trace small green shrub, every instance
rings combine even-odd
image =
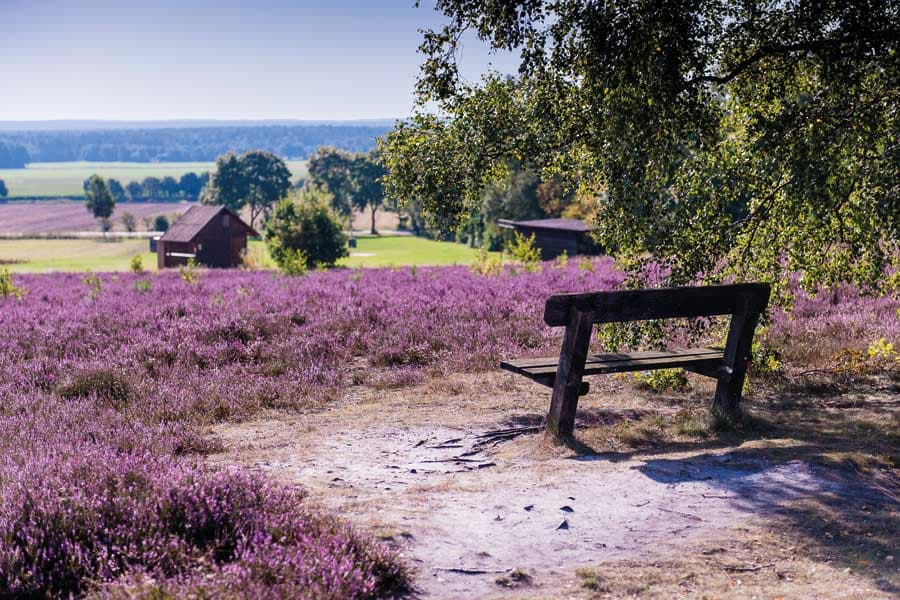
[[[867,350],[867,355],[869,359],[873,360],[896,361],[898,358],[898,353],[894,348],[892,343],[887,342],[886,338],[880,338],[870,344]]]
[[[83,283],[88,286],[88,299],[93,300],[91,301],[98,299],[103,289],[103,283],[100,277],[95,274],[89,273],[82,278]]]
[[[492,256],[489,252],[486,247],[482,247],[478,251],[473,262],[470,266],[470,271],[478,275],[487,276],[495,275],[501,273],[503,268],[501,255],[496,255]]]
[[[265,237],[267,246],[272,257],[282,270],[293,268],[289,264],[299,258],[298,250],[305,258],[305,268],[314,269],[333,266],[339,259],[348,255],[347,238],[340,222],[328,204],[328,195],[309,190],[304,190],[294,197],[280,201],[267,224]]]
[[[196,261],[192,258],[190,258],[187,264],[179,268],[179,272],[182,279],[190,285],[196,285],[199,281],[199,270]]]
[[[508,249],[511,256],[522,265],[523,270],[527,272],[536,272],[540,270],[541,260],[541,255],[540,251],[535,245],[535,234],[527,237],[515,231],[514,239],[510,244]]]
[[[782,372],[783,368],[780,353],[774,348],[764,343],[759,336],[753,341],[751,354],[752,356],[751,375],[756,376],[773,376]]]
[[[865,351],[853,349],[844,349],[834,354],[832,359],[835,364],[835,371],[840,374],[847,375],[864,375],[891,370],[896,368],[900,362],[900,356],[891,343],[884,338],[871,342]]]
[[[141,255],[135,255],[130,262],[130,268],[131,272],[136,273],[143,273],[144,269]]]
[[[28,291],[23,287],[16,285],[9,270],[3,268],[0,272],[0,297],[10,297],[18,299],[23,297]]]
[[[580,270],[587,272],[593,273],[595,269],[593,260],[586,256],[579,261],[578,266]]]
[[[289,276],[299,276],[305,274],[307,271],[309,261],[304,251],[298,248],[285,248],[280,265],[282,273]]]
[[[633,380],[637,388],[658,393],[667,392],[680,392],[689,388],[690,384],[683,369],[662,369],[653,371],[637,372],[632,374]]]
[[[555,261],[555,266],[560,269],[566,269],[568,266],[569,258],[567,252],[563,251],[560,255],[558,255]]]

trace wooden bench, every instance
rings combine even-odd
[[[574,427],[578,398],[590,389],[582,377],[589,375],[674,368],[680,368],[719,380],[712,407],[715,414],[732,422],[741,421],[740,398],[749,361],[755,327],[768,302],[770,291],[769,284],[751,283],[730,285],[619,291],[554,295],[545,304],[544,321],[549,327],[566,327],[559,357],[501,361],[501,368],[530,378],[553,389],[546,428],[560,440],[570,436]],[[674,318],[691,318],[731,314],[729,332],[724,349],[702,348],[668,351],[609,354],[588,354],[594,324]]]

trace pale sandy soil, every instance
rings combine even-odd
[[[534,427],[547,407],[548,390],[510,374],[456,374],[407,388],[380,390],[363,385],[351,387],[344,398],[325,408],[301,414],[274,413],[253,422],[220,426],[213,431],[226,450],[209,458],[212,465],[242,465],[306,488],[312,499],[400,548],[415,571],[419,596],[426,598],[692,597],[701,598],[891,598],[897,594],[897,549],[884,541],[884,528],[897,527],[898,510],[893,473],[876,480],[812,456],[803,439],[772,437],[725,441],[678,441],[635,450],[635,430],[628,424],[666,418],[702,407],[703,388],[682,397],[649,397],[612,378],[597,379],[592,393],[582,400],[581,446],[566,448],[554,445],[537,432],[508,438],[489,432]],[[898,407],[894,388],[873,392],[892,412]],[[847,545],[832,543],[843,527]],[[854,559],[847,554],[858,545],[861,553]]]

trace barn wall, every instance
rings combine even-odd
[[[226,268],[240,266],[247,245],[248,227],[232,215],[225,213],[219,213],[209,220],[197,234],[188,242],[177,242],[160,239],[157,245],[158,268],[174,267],[186,265],[191,258],[170,255],[174,252],[194,255],[194,259],[198,264],[209,267]]]
[[[225,268],[239,266],[241,261],[241,254],[246,247],[247,237],[244,227],[238,223],[233,217],[229,217],[229,226],[225,228],[221,214],[207,224],[197,235],[194,240],[198,245],[197,262],[210,267]]]
[[[531,236],[533,233],[535,237],[535,245],[541,252],[542,258],[545,260],[553,259],[564,252],[571,256],[576,255],[578,251],[576,232],[561,230],[554,230],[542,228],[531,228],[524,226],[516,226],[516,229],[526,237]]]
[[[194,244],[189,243],[158,240],[157,246],[158,268],[170,268],[188,265],[189,257],[171,256],[172,252],[187,254],[191,254],[195,252]]]

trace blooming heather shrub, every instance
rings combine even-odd
[[[173,587],[185,576],[212,576],[221,590],[234,586],[264,592],[271,582],[279,582],[297,598],[361,598],[377,596],[402,583],[405,575],[391,555],[363,541],[347,527],[296,508],[303,502],[297,492],[276,487],[249,475],[225,472],[209,474],[148,453],[121,454],[81,444],[50,450],[33,464],[41,469],[19,470],[4,477],[4,505],[0,522],[0,589],[5,597],[62,597],[84,593],[92,580],[105,581],[114,590],[121,580],[142,573]]]
[[[79,397],[95,397],[110,402],[113,406],[120,408],[126,404],[132,394],[131,386],[125,377],[119,373],[108,370],[94,370],[76,374],[71,381],[59,387],[58,392],[61,397],[69,399]]]
[[[772,315],[772,322],[767,333],[766,343],[776,348],[783,362],[805,368],[832,367],[841,362],[841,356],[849,351],[865,355],[872,344],[880,340],[897,346],[900,342],[900,318],[897,314],[899,302],[887,296],[880,297],[860,296],[852,287],[843,286],[812,296],[798,291],[793,311],[789,313],[777,312]]]

